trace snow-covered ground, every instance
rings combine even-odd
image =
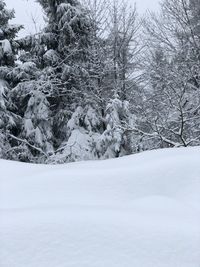
[[[63,165],[49,166],[25,164],[0,160],[0,267],[7,267],[200,267],[200,147],[186,149],[173,149],[147,152],[114,160],[75,163]]]

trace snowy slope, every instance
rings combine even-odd
[[[148,152],[118,159],[103,161],[75,163],[64,165],[51,166],[33,165],[0,160],[0,267],[6,267],[200,267],[200,147],[185,149],[173,149]]]

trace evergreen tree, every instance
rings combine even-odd
[[[17,159],[19,157],[12,153],[12,149],[13,141],[9,136],[15,131],[16,131],[18,120],[17,116],[11,112],[12,108],[12,104],[9,97],[10,93],[10,87],[12,84],[12,80],[10,79],[8,74],[11,72],[14,67],[14,64],[16,55],[17,43],[15,42],[15,38],[18,32],[21,28],[21,26],[14,25],[10,24],[10,20],[14,18],[14,10],[8,10],[6,7],[5,2],[1,0],[0,3],[0,118],[1,116],[0,123],[0,156],[6,158],[13,158]]]
[[[20,58],[21,64],[18,66],[9,74],[16,86],[12,91],[12,98],[16,106],[20,107],[19,111],[16,111],[22,118],[21,130],[17,137],[26,140],[26,144],[30,151],[28,153],[31,158],[47,156],[52,153],[52,145],[58,152],[66,144],[70,143],[75,133],[75,129],[67,126],[77,117],[77,110],[85,110],[87,115],[89,110],[92,108],[95,112],[94,95],[93,86],[90,80],[91,59],[90,52],[92,23],[86,11],[78,1],[64,1],[38,1],[41,5],[46,15],[46,27],[40,34],[26,37],[18,41],[20,48]],[[90,131],[87,124],[75,127],[81,129],[80,134],[84,130],[88,135]],[[66,160],[71,160],[82,157],[73,151],[72,155],[69,155]],[[46,122],[38,110],[37,104],[45,113]],[[88,146],[93,146],[93,140],[88,137],[91,142]]]
[[[97,147],[100,139],[100,136],[102,121],[101,115],[90,105],[87,105],[83,108],[80,106],[76,109],[71,118],[65,127],[66,131],[68,135],[67,141],[63,142],[60,147],[56,152],[56,156],[50,158],[55,162],[60,162],[73,161],[94,159],[98,159],[101,154]]]
[[[31,62],[23,62],[18,66],[15,67],[9,75],[13,77],[13,81],[17,84],[10,92],[10,97],[14,106],[13,111],[21,118],[20,123],[18,127],[18,131],[14,137],[19,144],[23,147],[23,158],[21,155],[21,160],[25,161],[42,162],[47,162],[49,155],[53,153],[53,145],[52,122],[51,116],[50,105],[47,99],[45,92],[45,87],[46,83],[42,79],[42,75],[41,71],[37,68],[35,63],[30,61]]]
[[[102,158],[110,158],[122,156],[130,153],[131,149],[131,145],[128,141],[129,139],[127,129],[127,125],[129,125],[130,121],[129,105],[127,101],[123,101],[116,97],[108,103],[106,110],[105,122],[106,124],[106,130],[103,132],[97,145],[98,148]]]
[[[0,3],[0,58],[1,76],[2,74],[2,66],[5,66],[9,67],[14,65],[15,55],[17,45],[15,41],[15,38],[17,34],[22,27],[23,26],[9,24],[9,21],[14,18],[14,10],[10,10],[6,9],[6,5],[4,1],[1,0]]]
[[[38,55],[41,59],[37,61],[42,63],[41,67],[43,75],[43,82],[46,83],[46,94],[48,94],[48,100],[53,108],[52,110],[53,122],[53,130],[56,141],[56,146],[58,146],[66,139],[68,135],[65,131],[64,128],[71,115],[80,104],[86,102],[82,100],[88,96],[89,85],[88,62],[90,35],[90,30],[91,24],[86,12],[78,1],[57,0],[53,1],[46,1],[40,0],[39,2],[44,10],[47,18],[47,24],[44,30],[40,35],[36,37],[36,44],[38,43],[44,50]]]

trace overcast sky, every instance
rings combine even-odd
[[[42,26],[42,14],[41,9],[38,4],[35,3],[35,0],[4,0],[7,5],[8,8],[14,8],[16,12],[16,18],[14,21],[14,23],[25,25],[25,30],[22,31],[20,35],[23,35],[35,32],[36,30],[38,31]],[[143,13],[148,9],[153,10],[157,10],[158,8],[158,4],[159,0],[129,0],[135,2],[136,2],[138,9],[139,13]],[[33,18],[36,22],[36,26],[33,22]]]

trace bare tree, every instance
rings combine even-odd
[[[200,21],[196,14],[198,5],[191,5],[192,1],[186,0],[164,0],[162,3],[161,15],[150,14],[144,26],[147,47],[145,57],[143,57],[144,81],[148,81],[145,91],[145,102],[143,110],[143,124],[137,125],[133,130],[147,137],[152,136],[156,140],[154,144],[155,147],[196,145],[200,143],[200,92],[199,88],[200,82],[199,72],[200,74],[199,39],[200,35],[197,29]]]
[[[113,65],[113,69],[114,87],[115,93],[119,95],[123,99],[127,99],[127,81],[134,71],[134,64],[136,61],[137,55],[139,51],[138,38],[138,34],[140,26],[140,21],[139,21],[135,5],[133,6],[129,4],[129,2],[124,0],[122,1],[114,0],[116,1],[110,1],[109,8],[110,19],[108,27],[109,29],[109,37],[110,45],[112,53],[110,57]]]

